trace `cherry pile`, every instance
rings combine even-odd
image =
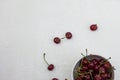
[[[65,37],[59,38],[60,37],[55,37],[53,40],[54,43],[58,44],[62,41],[60,40],[66,38],[67,39],[71,39],[72,37],[72,33],[70,32],[66,32]]]
[[[110,57],[107,59],[104,58],[100,56],[96,55],[86,55],[88,56],[84,56],[79,62],[79,63],[78,67],[74,70],[74,80],[113,80],[113,71],[114,69],[108,60],[112,58]]]

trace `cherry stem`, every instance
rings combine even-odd
[[[98,75],[102,74],[101,73],[101,72],[100,70]]]
[[[80,54],[84,57],[87,57],[82,53]]]
[[[112,67],[114,71],[115,70],[116,70],[114,66]]]
[[[65,37],[60,38],[63,39],[67,37]]]
[[[105,63],[108,62],[109,59],[111,59],[111,57],[110,57],[103,62],[102,60],[102,64],[101,62],[100,66]]]
[[[45,57],[46,54],[44,52],[43,57],[43,58],[46,64],[49,65]]]
[[[86,58],[89,63],[90,63],[90,62],[82,52],[81,55]]]
[[[92,74],[90,70],[90,75],[92,80],[93,80]]]

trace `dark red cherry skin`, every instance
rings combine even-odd
[[[51,63],[48,67],[48,70],[51,71],[54,69],[54,65],[52,64]]]
[[[100,67],[99,69],[100,73],[105,73],[106,71],[104,67]]]
[[[57,78],[52,78],[52,80],[60,80]]]
[[[97,59],[93,59],[92,61],[94,65],[97,65],[98,64],[98,60]]]
[[[104,64],[102,63],[106,60],[103,59],[100,59],[99,61],[98,59],[98,64]]]
[[[99,73],[99,66],[97,65],[94,66],[94,71],[95,73]]]
[[[71,39],[72,37],[72,33],[71,32],[67,32],[65,35],[65,36],[67,39]]]
[[[54,41],[54,43],[58,44],[62,41],[61,40],[59,37],[55,37],[53,41]]]
[[[101,76],[97,74],[98,75],[95,75],[93,80],[102,80],[102,77]]]
[[[112,77],[112,73],[108,73],[107,75],[107,79],[111,79]]]
[[[94,63],[92,62],[91,61],[88,65],[88,68],[91,69],[94,67]]]
[[[106,74],[108,73],[105,73],[101,74],[102,79],[105,80],[106,80],[108,75]]]
[[[90,30],[93,31],[97,30],[97,24],[93,24],[90,26]]]
[[[90,80],[91,79],[90,75],[85,75],[85,80]]]
[[[83,66],[81,70],[82,71],[87,71],[88,69],[88,67],[87,66]]]
[[[84,57],[82,61],[81,59],[82,65],[88,65],[88,60],[85,58]]]
[[[108,69],[111,68],[111,64],[109,62],[105,62],[104,64],[104,68]]]

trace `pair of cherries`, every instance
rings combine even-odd
[[[66,32],[65,37],[59,38],[60,37],[56,37],[53,39],[54,43],[58,44],[62,41],[60,40],[66,38],[68,39],[71,39],[72,37],[72,33],[70,32]]]
[[[56,37],[53,39],[54,43],[58,44],[62,41],[60,40],[66,38],[68,39],[71,39],[72,37],[72,33],[70,32],[66,32],[65,37],[59,38],[60,37]],[[97,28],[97,24],[94,24],[90,25],[90,30],[92,31],[96,31],[98,27]]]

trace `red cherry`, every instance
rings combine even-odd
[[[61,40],[59,37],[55,37],[53,41],[54,41],[54,43],[58,44],[62,41]]]
[[[102,73],[104,74],[101,74],[102,79],[105,80],[106,80],[107,76],[108,77],[107,73]]]
[[[97,59],[93,59],[92,61],[94,65],[97,65],[98,64],[98,60]]]
[[[99,75],[97,73],[94,77],[94,80],[102,80],[102,77]]]
[[[90,26],[90,30],[94,31],[97,30],[97,24],[93,24]]]
[[[72,37],[72,33],[71,32],[67,32],[65,35],[65,36],[67,39],[71,39]]]
[[[90,75],[85,75],[85,80],[91,80]]]
[[[97,65],[94,66],[94,71],[95,73],[99,73],[99,66]]]
[[[87,71],[88,69],[88,67],[86,66],[82,66],[81,72],[82,71]]]
[[[100,73],[105,73],[106,71],[104,67],[100,67],[99,69]]]
[[[81,61],[82,65],[88,65],[88,60],[84,57]]]
[[[107,79],[111,79],[112,77],[112,73],[108,73],[107,78]]]
[[[49,69],[50,71],[54,69],[54,65],[52,64],[51,63],[48,67],[48,71]]]
[[[94,63],[92,62],[91,61],[88,65],[88,68],[91,69],[94,67]]]
[[[48,66],[48,70],[51,71],[54,69],[54,65],[52,64],[48,64],[48,63],[45,57],[46,54],[44,52],[43,57],[45,62]]]
[[[111,68],[111,64],[108,62],[107,61],[104,65],[104,68],[108,69]]]
[[[57,78],[52,78],[52,80],[60,80]]]

